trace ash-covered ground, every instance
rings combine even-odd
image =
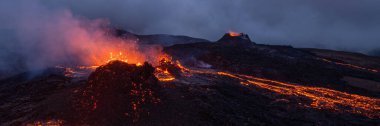
[[[117,61],[100,66],[87,77],[67,76],[64,68],[51,68],[36,76],[30,78],[28,72],[0,80],[0,124],[5,126],[14,125],[36,125],[40,124],[79,125],[221,125],[373,125],[380,125],[380,62],[380,58],[353,53],[314,49],[299,49],[288,46],[262,45],[251,41],[248,35],[242,34],[233,35],[227,34],[215,42],[181,36],[159,35],[149,35],[141,36],[119,30],[116,35],[127,38],[132,36],[137,39],[143,44],[161,44],[156,39],[171,39],[170,43],[163,43],[165,47],[163,51],[173,58],[173,62],[165,62],[156,68],[146,63],[140,66]],[[156,78],[155,73],[158,67],[167,69],[175,79],[164,79]],[[183,65],[176,65],[176,60]]]

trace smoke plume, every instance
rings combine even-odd
[[[129,63],[137,63],[146,61],[159,54],[159,50],[155,49],[145,49],[143,54],[140,50],[140,48],[136,41],[117,38],[110,34],[109,30],[110,26],[106,19],[87,19],[83,17],[73,15],[70,10],[64,9],[48,9],[39,2],[29,1],[24,1],[17,5],[17,9],[11,9],[21,12],[17,15],[3,14],[9,17],[2,17],[7,19],[1,19],[7,22],[8,26],[1,29],[6,29],[7,34],[2,38],[0,54],[0,71],[5,72],[20,72],[28,70],[37,70],[58,65],[68,65],[72,64],[83,65],[101,65],[107,62],[110,57],[121,56],[126,57]],[[1,2],[2,7],[13,7],[14,2],[7,3]]]
[[[184,1],[162,0],[83,0],[79,1],[69,0],[56,0],[52,1],[34,0],[1,0],[0,5],[0,70],[34,68],[40,68],[57,64],[68,63],[78,61],[74,59],[88,59],[85,63],[95,59],[91,57],[109,51],[107,47],[99,48],[97,44],[104,46],[111,45],[107,43],[118,43],[122,41],[115,38],[110,38],[104,35],[104,28],[110,26],[120,27],[139,34],[171,34],[184,35],[212,40],[216,40],[227,31],[246,32],[256,43],[291,45],[297,47],[311,47],[366,52],[380,48],[379,42],[380,38],[378,34],[380,30],[379,1],[369,0],[301,0],[287,0],[283,1],[265,0],[211,0],[207,1],[201,0]],[[143,60],[147,58],[145,54],[140,54],[137,45],[132,41],[124,43],[127,48],[138,55],[134,60]]]

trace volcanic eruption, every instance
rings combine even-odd
[[[122,61],[114,60],[97,68],[89,77],[86,85],[83,90],[79,99],[80,108],[79,112],[87,122],[98,125],[100,124],[105,125],[116,125],[135,122],[139,120],[139,118],[145,117],[149,115],[149,109],[153,107],[160,102],[159,94],[160,87],[156,78],[153,73],[155,69],[149,64],[145,63],[142,65],[129,64]]]
[[[0,89],[5,92],[3,96],[4,101],[10,101],[9,105],[0,106],[4,110],[12,114],[1,120],[17,120],[8,124],[28,124],[41,125],[45,124],[94,125],[176,125],[180,124],[219,125],[225,124],[240,125],[244,122],[254,125],[263,123],[270,124],[296,124],[306,122],[327,124],[331,121],[336,121],[340,124],[356,124],[351,119],[360,119],[364,123],[376,123],[376,119],[380,118],[380,102],[379,95],[376,90],[360,87],[343,82],[345,78],[354,78],[356,82],[361,79],[368,79],[365,81],[376,84],[379,80],[378,68],[364,66],[344,60],[327,60],[332,58],[308,51],[287,46],[273,46],[258,44],[252,41],[247,34],[231,32],[224,34],[222,38],[215,42],[204,41],[193,42],[200,39],[192,40],[188,43],[175,44],[171,46],[141,44],[150,42],[139,41],[154,41],[148,36],[141,36],[128,33],[128,38],[122,34],[113,35],[104,30],[99,41],[89,47],[94,54],[88,53],[83,54],[80,64],[58,65],[54,69],[63,70],[61,74],[46,72],[46,76],[42,76],[31,80],[21,81],[18,76],[4,80]],[[26,109],[19,110],[16,106],[27,104]],[[295,121],[287,115],[299,117],[301,121]],[[19,116],[25,116],[25,120],[17,121]],[[329,118],[325,120],[327,116],[336,116],[339,118]],[[35,117],[25,113],[39,114]],[[208,65],[201,68],[200,63]],[[316,118],[309,118],[310,113]],[[13,113],[16,111],[23,111],[23,113]],[[131,36],[137,37],[131,41]],[[10,92],[17,92],[15,96]],[[138,37],[149,37],[144,39]],[[16,86],[6,86],[10,84]]]
[[[230,31],[230,32],[223,34],[225,35],[216,42],[227,45],[238,46],[249,46],[255,44],[255,43],[251,41],[248,35],[244,33],[238,33]]]
[[[23,0],[16,2],[4,0],[0,2],[0,72],[0,126],[52,126],[68,125],[78,126],[117,126],[121,125],[144,126],[191,126],[195,125],[218,126],[228,125],[235,126],[323,126],[380,125],[380,58],[359,53],[309,48],[314,47],[349,49],[365,51],[375,47],[379,38],[376,33],[380,27],[372,27],[376,22],[376,16],[368,18],[368,11],[361,11],[364,7],[349,2],[339,3],[314,2],[310,5],[306,3],[290,2],[248,4],[244,1],[186,2],[158,1],[105,1],[101,4],[103,0],[74,2],[61,0],[60,2]],[[263,11],[260,4],[271,6],[276,6]],[[349,13],[340,15],[343,6]],[[359,41],[362,46],[353,45]],[[285,45],[272,45],[279,42]],[[296,6],[285,6],[293,3]],[[371,19],[366,23],[362,22]]]

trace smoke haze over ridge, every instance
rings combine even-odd
[[[142,0],[115,0],[111,1],[99,0],[89,0],[75,1],[71,0],[66,2],[62,1],[58,2],[54,1],[44,2],[43,4],[52,8],[68,8],[75,14],[94,19],[99,18],[105,18],[109,19],[112,25],[121,27],[137,33],[146,34],[159,34],[161,33],[185,35],[213,40],[217,40],[225,32],[229,30],[248,33],[256,41],[267,44],[279,44],[292,45],[298,47],[310,47],[325,48],[366,52],[375,48],[380,48],[380,37],[376,34],[380,33],[380,2],[372,0],[317,0],[285,0],[281,1],[267,0],[213,0],[205,1],[199,0],[185,1],[163,0],[154,1]]]
[[[217,40],[225,32],[229,30],[248,33],[255,42],[266,44],[280,44],[298,47],[325,48],[363,52],[367,52],[380,47],[379,41],[380,25],[380,1],[368,0],[317,0],[286,0],[282,1],[266,0],[216,0],[204,1],[200,0],[186,1],[162,0],[153,1],[143,0],[115,0],[111,1],[101,0],[64,0],[46,1],[38,0],[34,1],[28,0],[2,0],[0,4],[0,61],[0,66],[11,66],[20,59],[26,59],[30,66],[44,66],[63,61],[56,59],[56,56],[67,58],[66,40],[64,36],[73,31],[66,31],[66,28],[87,24],[86,28],[95,28],[90,24],[108,24],[140,34],[169,34],[184,35],[212,40]],[[40,49],[51,44],[55,45],[47,50]],[[48,53],[52,50],[61,50],[52,55]],[[85,33],[93,30],[80,29]],[[66,25],[62,20],[70,20]]]
[[[8,21],[8,25],[4,25],[2,29],[6,36],[2,37],[0,56],[0,71],[21,72],[27,70],[38,70],[59,65],[73,64],[90,66],[95,65],[101,65],[107,62],[112,52],[118,55],[123,55],[123,57],[128,57],[128,62],[133,63],[144,62],[160,54],[159,49],[145,49],[143,54],[135,41],[118,38],[108,34],[109,21],[105,19],[86,19],[88,18],[73,15],[70,10],[64,8],[54,9],[50,9],[40,3],[29,1],[25,1],[14,8],[23,13],[12,15],[5,15],[3,21]],[[13,3],[0,4],[2,5],[11,4]],[[9,8],[10,6],[4,6]]]

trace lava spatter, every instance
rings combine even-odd
[[[112,61],[107,64],[99,67],[90,75],[87,83],[80,95],[79,106],[78,110],[87,124],[99,124],[107,123],[103,125],[129,124],[136,122],[142,117],[149,115],[149,108],[154,107],[160,100],[157,94],[159,87],[158,82],[153,73],[155,69],[150,65],[148,63],[138,66],[120,61]]]
[[[159,81],[163,82],[172,81],[179,77],[186,76],[191,76],[190,69],[187,68],[182,65],[181,64],[179,61],[173,62],[172,63],[171,59],[164,58],[160,60],[159,65],[160,66],[157,66],[154,73],[156,77],[157,77]]]

